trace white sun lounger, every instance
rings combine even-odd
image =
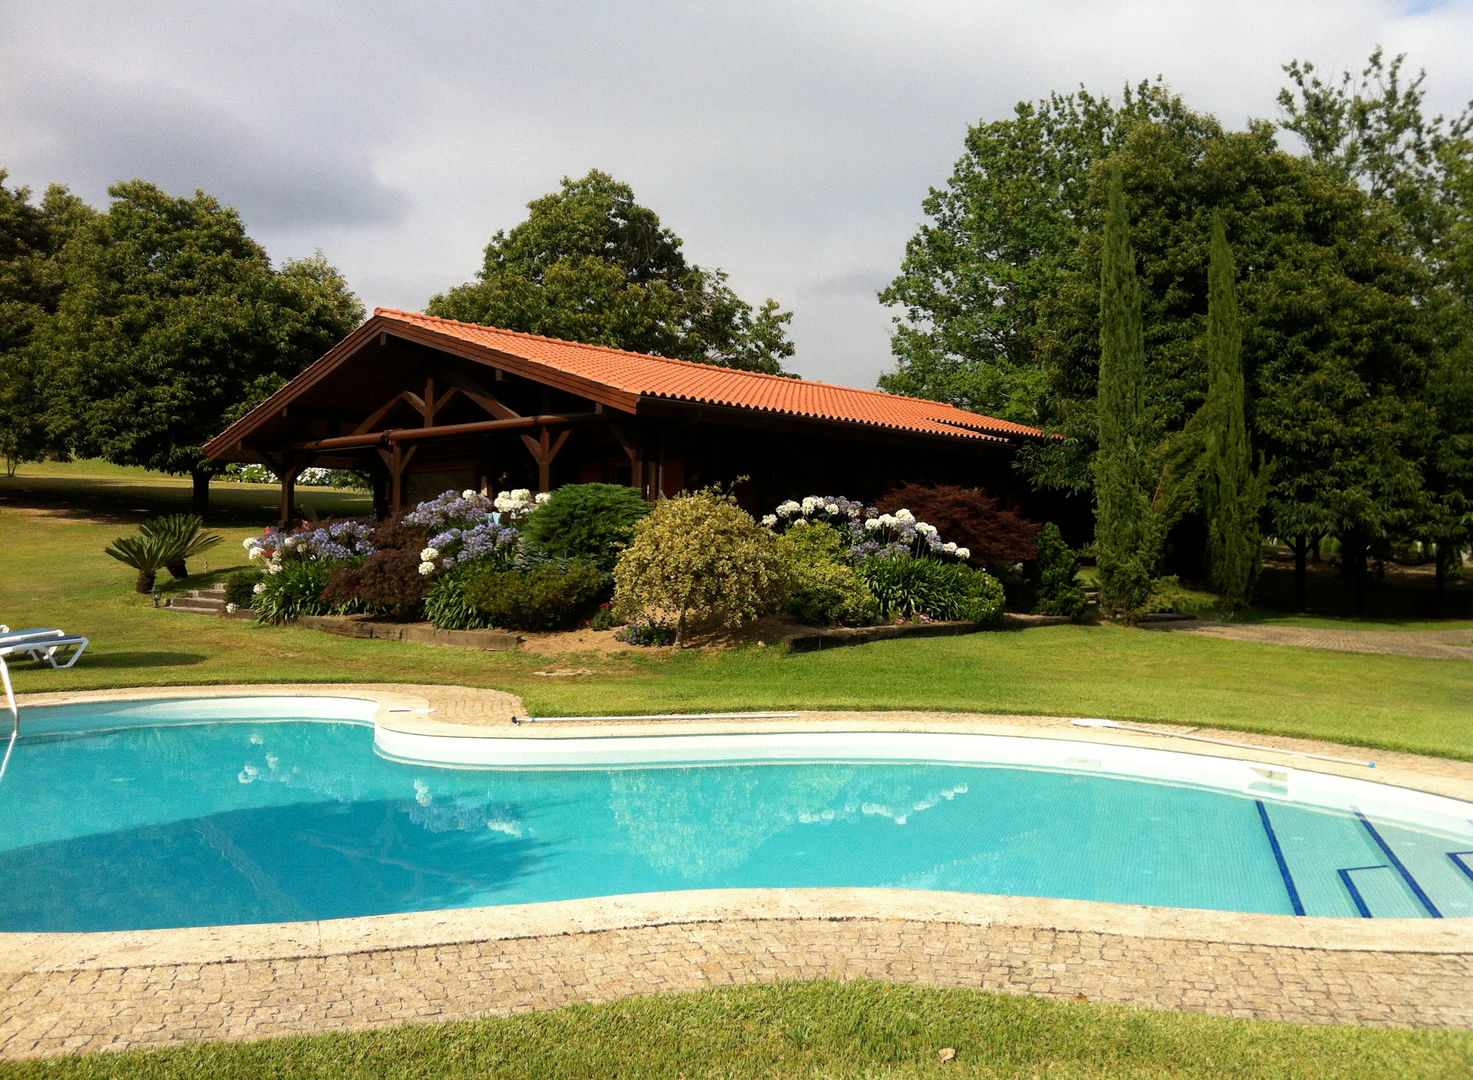
[[[63,631],[54,629],[33,629],[21,631],[9,631],[8,627],[0,626],[0,657],[16,657],[49,664],[53,668],[61,669],[73,666],[83,653],[90,642],[86,637],[67,634]]]

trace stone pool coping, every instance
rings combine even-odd
[[[636,994],[776,978],[876,978],[985,988],[1306,1022],[1473,1027],[1473,920],[1302,918],[1062,900],[879,889],[782,889],[681,892],[265,925],[78,934],[0,933],[0,1058],[217,1038],[240,1038],[493,1014]],[[21,706],[170,698],[323,695],[375,700],[382,725],[424,734],[537,738],[769,731],[929,731],[1035,736],[1271,761],[1304,770],[1347,775],[1473,801],[1473,763],[1357,749],[1320,742],[1211,730],[1205,734],[1289,750],[1376,760],[1375,769],[1116,730],[1075,728],[1067,718],[927,713],[801,713],[791,719],[511,721],[526,714],[520,699],[493,690],[403,683],[158,688],[23,696]],[[363,993],[372,990],[373,1008],[337,1007]]]

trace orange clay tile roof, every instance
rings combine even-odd
[[[436,335],[487,348],[621,391],[646,397],[756,410],[763,412],[1004,443],[1018,437],[1040,437],[1041,430],[926,400],[812,381],[750,372],[572,342],[392,309],[375,309],[376,319],[404,323]]]

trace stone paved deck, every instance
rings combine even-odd
[[[883,890],[819,889],[679,893],[266,926],[97,934],[0,934],[0,1059],[449,1020],[754,981],[869,978],[984,989],[1288,1021],[1422,1027],[1473,1027],[1473,920],[1300,919],[1056,900]],[[503,695],[459,687],[310,687],[382,700],[385,719],[437,733],[510,733],[539,738],[674,729],[671,724],[509,724],[521,704]],[[803,727],[1006,732],[1187,748],[1166,739],[1080,730],[1057,718],[832,714],[803,716]],[[1379,754],[1377,778],[1463,798],[1473,797],[1473,764]],[[1355,753],[1344,747],[1255,736],[1252,741],[1314,752]],[[1295,766],[1366,775],[1349,766],[1295,761]],[[109,692],[108,697],[162,696],[171,692]],[[742,727],[793,728],[793,722],[764,721]],[[268,688],[228,688],[219,693],[267,692]],[[272,687],[270,693],[302,693],[302,687]]]

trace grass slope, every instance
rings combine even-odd
[[[1373,1078],[1385,1080],[1473,1075],[1473,1037],[1470,1033],[1324,1027],[1254,1022],[952,989],[930,989],[861,981],[755,986],[623,1001],[466,1023],[399,1027],[392,1030],[101,1055],[0,1066],[0,1075],[21,1078],[144,1080],[204,1076],[225,1080],[265,1077],[321,1078],[414,1077],[458,1078],[699,1078],[816,1077],[830,1078],[969,1077],[1068,1080],[1130,1078]],[[941,1062],[942,1048],[956,1049],[955,1060]]]

